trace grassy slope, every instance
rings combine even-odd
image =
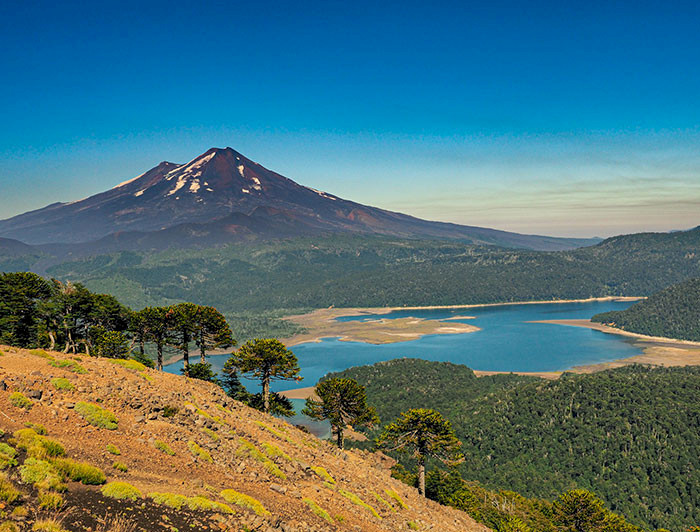
[[[229,399],[214,385],[141,368],[127,369],[105,359],[84,358],[76,360],[61,354],[25,351],[2,347],[0,378],[8,387],[0,390],[0,428],[11,435],[29,423],[44,425],[49,437],[63,444],[69,458],[84,461],[105,471],[108,481],[128,482],[142,493],[167,492],[189,497],[202,496],[219,503],[226,503],[235,509],[236,514],[174,512],[156,505],[152,499],[144,500],[146,515],[138,518],[153,524],[148,530],[173,530],[160,516],[167,514],[171,522],[199,530],[240,530],[244,528],[271,531],[278,520],[293,532],[335,530],[392,531],[409,529],[409,522],[438,530],[455,531],[485,531],[464,513],[420,499],[416,491],[391,478],[375,456],[364,456],[356,451],[343,452],[280,421]],[[68,506],[59,515],[72,531],[75,519],[81,519],[81,526],[96,526],[98,517],[111,518],[125,506],[103,499],[99,486],[86,486],[70,482],[64,497]],[[45,513],[37,510],[37,491],[19,480],[19,469],[27,455],[20,454],[19,464],[6,470],[11,483],[22,490],[22,497],[8,506],[0,504],[0,524],[16,507],[25,507],[30,523]],[[80,401],[96,404],[117,416],[117,429],[109,430],[105,415],[95,421],[99,426],[90,425],[79,412],[86,412]],[[235,500],[244,501],[245,496],[223,497],[222,491],[232,489],[259,502],[266,512],[259,517],[251,509],[237,506]],[[382,505],[373,494],[385,494],[384,489],[394,489],[408,507]],[[43,391],[41,400],[32,399],[30,409],[15,406],[11,400],[13,392],[31,396],[30,390]],[[352,503],[340,490],[353,493],[375,508],[380,517]],[[329,514],[332,524],[313,512],[305,499],[312,500]],[[70,381],[74,390],[57,389],[52,380],[60,376]],[[322,467],[335,481],[328,484],[310,467]],[[80,364],[86,373],[73,373],[65,361]],[[109,444],[116,446],[122,454],[115,456],[106,451]],[[116,459],[129,469],[124,472],[111,467]],[[173,416],[164,415],[166,406],[177,410]]]

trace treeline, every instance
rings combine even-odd
[[[700,367],[656,368],[631,366],[589,375],[566,374],[554,382],[509,375],[476,378],[468,368],[450,364],[404,359],[348,370],[328,376],[353,378],[366,387],[368,402],[375,407],[381,420],[391,419],[398,412],[413,408],[434,408],[451,421],[461,442],[465,460],[458,468],[465,480],[478,482],[488,489],[508,488],[529,497],[552,499],[571,489],[587,489],[600,496],[613,511],[625,515],[639,526],[667,528],[680,531],[700,522],[700,439]],[[407,467],[414,466],[413,461],[401,459]]]
[[[0,273],[0,343],[24,348],[45,347],[52,350],[59,349],[67,352],[118,358],[127,358],[134,347],[138,345],[137,360],[152,366],[153,362],[145,353],[146,344],[153,346],[157,354],[156,367],[162,370],[164,350],[169,347],[179,350],[185,361],[185,374],[188,372],[190,346],[196,346],[203,364],[207,352],[213,349],[231,347],[235,343],[230,329],[223,315],[212,307],[183,303],[161,307],[150,307],[134,312],[111,295],[94,293],[79,283],[63,282],[53,279],[48,280],[32,273]]]
[[[631,235],[609,239],[596,246],[561,252],[538,252],[474,246],[457,242],[425,241],[372,237],[311,238],[198,250],[173,250],[155,253],[126,252],[64,262],[49,269],[49,273],[57,278],[81,280],[94,289],[107,290],[133,306],[179,300],[187,300],[215,306],[228,316],[244,310],[250,313],[306,308],[396,306],[470,304],[597,297],[615,295],[646,295],[690,277],[700,277],[700,229],[680,233]]]
[[[598,322],[628,331],[651,336],[657,336],[694,341],[700,341],[700,278],[695,278],[662,290],[622,311],[615,311],[598,314],[592,317],[592,321]]]

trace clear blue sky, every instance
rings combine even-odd
[[[212,146],[230,146],[297,181],[354,200],[428,218],[542,234],[593,236],[645,230],[682,229],[700,224],[700,6],[699,2],[262,2],[78,2],[3,2],[0,11],[0,219],[55,201],[72,201],[113,186],[165,160],[185,162]]]

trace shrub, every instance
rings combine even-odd
[[[230,514],[234,512],[228,505],[214,501],[201,496],[197,496],[188,498],[187,503],[188,508],[192,510],[206,510]]]
[[[60,494],[53,492],[40,490],[38,496],[39,508],[49,510],[59,510],[63,506],[64,502],[63,498]]]
[[[45,351],[41,349],[34,349],[28,351],[28,354],[39,357],[47,359],[53,360],[54,357]]]
[[[47,434],[47,430],[44,426],[40,424],[36,424],[31,422],[27,422],[24,426],[33,430],[38,434],[41,435],[45,435]]]
[[[409,508],[408,507],[402,499],[397,492],[391,489],[384,489],[385,493],[392,499],[397,502],[401,508],[405,509]]]
[[[258,515],[262,516],[271,514],[259,501],[249,496],[231,489],[223,490],[220,495],[227,502],[242,507],[251,509],[253,511]]]
[[[324,467],[320,466],[312,466],[311,469],[321,478],[327,482],[331,484],[336,484],[335,480],[328,472]]]
[[[50,457],[56,457],[65,455],[65,450],[61,444],[55,440],[38,434],[33,429],[27,428],[16,431],[13,435],[18,448],[26,450],[28,455],[33,458],[42,459]]]
[[[109,444],[106,446],[106,450],[111,454],[116,455],[120,455],[121,453],[119,449],[119,448],[112,444]]]
[[[278,447],[275,445],[263,441],[262,446],[266,454],[271,458],[281,457],[290,462],[295,461],[288,455]]]
[[[20,477],[22,482],[32,484],[37,488],[41,490],[46,490],[65,491],[66,487],[63,483],[63,479],[60,473],[54,465],[49,462],[32,458],[27,458],[24,463],[20,468]]]
[[[83,417],[90,424],[99,428],[104,428],[108,430],[116,430],[117,428],[118,420],[114,414],[107,410],[97,405],[84,402],[78,402],[75,406],[75,411]]]
[[[12,405],[18,408],[25,409],[31,409],[34,403],[28,398],[20,392],[14,392],[8,397]]]
[[[69,371],[78,374],[87,374],[88,372],[85,368],[76,362],[72,360],[56,360],[52,358],[49,362],[49,364],[55,367],[68,370]]]
[[[128,471],[128,467],[123,463],[118,461],[115,461],[112,467],[122,472],[126,472]]]
[[[77,462],[70,459],[60,458],[52,461],[53,465],[65,476],[74,481],[77,481],[87,485],[99,485],[106,483],[106,477],[102,470],[89,464],[81,462]]]
[[[145,371],[147,366],[135,360],[131,359],[113,359],[109,361],[121,366],[127,369],[139,372]]]
[[[148,494],[148,497],[152,499],[156,504],[164,505],[177,510],[181,509],[187,502],[187,497],[178,494],[170,493],[164,493],[154,492]]]
[[[26,507],[22,506],[19,506],[14,508],[11,514],[12,518],[19,518],[26,517],[29,515],[29,511]]]
[[[218,441],[220,437],[217,433],[212,430],[207,428],[201,428],[202,432],[212,439],[214,441]]]
[[[382,519],[378,513],[373,507],[366,503],[358,496],[350,492],[340,489],[337,491],[342,495],[348,499],[354,504],[364,508],[371,512],[377,519]]]
[[[234,511],[227,505],[213,501],[205,497],[200,496],[188,497],[172,493],[161,493],[155,492],[147,495],[156,503],[167,506],[178,510],[186,506],[189,510],[212,511],[230,514]]]
[[[213,459],[208,451],[199,446],[196,442],[192,441],[188,441],[188,448],[193,455],[198,458],[206,461],[213,464]]]
[[[177,414],[179,410],[177,407],[169,406],[171,405],[166,405],[163,409],[162,416],[166,418],[174,417]]]
[[[52,383],[56,389],[66,391],[70,391],[74,389],[73,385],[68,379],[61,377],[52,379]]]
[[[333,520],[328,512],[323,509],[316,503],[312,500],[307,498],[302,499],[309,507],[313,513],[330,523],[333,523]]]
[[[166,443],[160,440],[155,440],[153,444],[155,448],[166,454],[167,454],[174,457],[175,453],[170,446]]]
[[[254,444],[243,438],[240,438],[241,446],[239,447],[238,454],[246,454],[263,465],[267,472],[274,476],[283,480],[287,478],[285,474],[281,471],[277,465],[264,454],[256,448]]]
[[[386,506],[389,510],[395,513],[397,511],[396,510],[391,504],[378,494],[374,492],[372,492],[373,495],[377,500],[379,502]]]
[[[60,522],[54,519],[43,519],[35,522],[34,526],[32,528],[33,531],[46,532],[69,532],[61,526]]]
[[[15,458],[18,452],[12,447],[4,442],[0,442],[0,470],[1,470],[18,465]]]
[[[116,481],[106,484],[101,490],[101,492],[104,496],[117,499],[129,499],[135,501],[142,497],[142,493],[135,487],[125,482]]]
[[[9,521],[5,521],[5,522],[0,524],[0,532],[21,532],[17,525],[14,523]]]
[[[410,530],[417,530],[419,529],[418,525],[414,522],[412,521],[408,521],[407,525]]]
[[[19,498],[21,494],[8,479],[3,473],[0,473],[0,501],[8,504],[12,504],[14,502]]]

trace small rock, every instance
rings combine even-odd
[[[40,400],[43,392],[40,390],[28,390],[26,393],[27,397],[31,398],[32,399]]]
[[[281,494],[285,494],[287,492],[287,488],[278,484],[274,483],[271,483],[269,487],[270,487],[270,489]]]
[[[146,418],[142,415],[139,415],[134,417],[134,422],[139,423],[140,423],[144,422]]]

